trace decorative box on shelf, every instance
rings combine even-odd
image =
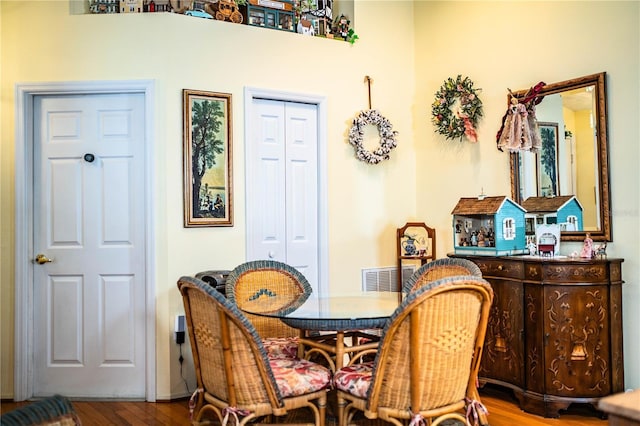
[[[248,25],[264,27],[286,31],[295,32],[295,28],[294,24],[295,18],[293,1],[285,0],[248,0],[246,6],[241,7]]]
[[[120,4],[119,0],[89,0],[89,9],[91,13],[101,14],[114,13],[119,13]]]
[[[333,14],[332,10],[333,6],[333,0],[315,0],[313,1],[300,1],[300,18],[298,25],[302,22],[308,22],[314,29],[313,31],[314,35],[322,36],[332,38],[331,29],[333,18]],[[305,33],[298,27],[297,32],[300,33]]]
[[[453,222],[454,250],[456,254],[479,255],[497,256],[527,254],[525,231],[525,209],[505,196],[486,196],[482,195],[474,198],[461,198],[452,212]]]
[[[120,6],[120,13],[139,13],[143,12],[143,0],[120,0],[119,4]]]

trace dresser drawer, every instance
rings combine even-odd
[[[550,263],[542,265],[542,280],[545,282],[570,283],[588,283],[593,284],[609,281],[607,264],[576,264],[564,263],[558,264]]]
[[[523,279],[523,266],[522,262],[516,261],[512,261],[505,259],[486,259],[488,260],[474,258],[473,261],[480,269],[484,277],[493,277],[506,278]]]

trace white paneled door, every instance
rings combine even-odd
[[[310,104],[261,99],[253,99],[250,134],[247,139],[247,200],[248,260],[270,259],[284,262],[298,269],[309,280],[314,292],[318,292],[319,271],[318,260],[318,108],[316,104]]]
[[[145,398],[145,291],[144,136],[144,94],[97,94],[86,95],[35,96],[34,101],[34,215],[34,309],[34,350],[33,395],[37,397],[59,393],[70,397]]]

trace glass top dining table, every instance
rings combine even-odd
[[[364,291],[358,294],[340,295],[325,297],[310,297],[301,304],[293,302],[283,310],[278,296],[260,297],[242,307],[245,312],[256,315],[278,318],[290,326],[301,330],[298,353],[301,358],[314,352],[321,353],[329,362],[331,369],[335,371],[344,365],[345,357],[377,348],[379,336],[368,334],[367,330],[384,328],[388,320],[402,301],[402,292],[388,292]],[[281,309],[265,312],[270,302]]]
[[[310,297],[299,306],[294,302],[286,308],[270,312],[265,312],[265,305],[272,299],[275,306],[282,306],[277,296],[256,299],[255,304],[245,304],[242,309],[247,312],[256,315],[279,318],[292,327],[310,330],[323,331],[333,331],[369,328],[383,328],[389,318],[402,301],[402,293],[396,292],[364,291],[358,294],[340,295],[325,297]]]

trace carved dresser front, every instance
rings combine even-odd
[[[624,391],[621,272],[622,259],[549,259],[527,256],[497,257],[449,255],[468,259],[476,263],[494,289],[494,300],[487,330],[480,372],[480,384],[491,383],[512,388],[523,410],[547,417],[559,417],[559,410],[566,409],[571,403],[587,403],[596,407],[600,398]]]

